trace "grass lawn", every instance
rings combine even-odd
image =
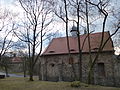
[[[97,86],[93,86],[91,85],[87,87],[83,86],[78,88],[74,88],[69,85],[72,83],[68,82],[51,82],[43,81],[39,81],[35,78],[36,80],[32,82],[27,80],[29,79],[27,78],[22,78],[8,77],[9,78],[1,79],[0,80],[0,90],[120,90],[120,88],[107,87]]]

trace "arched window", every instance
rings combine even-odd
[[[101,77],[105,77],[105,68],[104,63],[99,63],[97,64],[98,68],[98,75]]]

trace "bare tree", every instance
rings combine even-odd
[[[114,31],[106,41],[104,43],[104,34],[106,27],[107,24],[106,23],[107,19],[109,19],[108,16],[109,13],[112,13],[109,11],[108,13],[107,8],[108,10],[107,6],[109,6],[109,1],[111,0],[103,0],[105,1],[99,0],[94,2],[90,0],[84,0],[86,1],[79,0],[73,1],[75,0],[67,0],[63,2],[65,3],[63,4],[67,7],[61,7],[57,8],[58,12],[55,11],[55,14],[60,18],[66,23],[66,13],[64,9],[67,8],[66,11],[67,9],[67,20],[70,21],[75,21],[77,24],[78,36],[79,37],[80,33],[79,35],[79,29],[80,25],[79,20],[81,20],[82,19],[86,25],[87,35],[82,45],[83,46],[80,46],[80,42],[79,38],[78,38],[79,54],[82,50],[84,46],[84,43],[87,39],[89,46],[89,56],[90,58],[88,68],[89,66],[88,82],[88,83],[92,83],[94,78],[93,77],[93,67],[98,58],[100,53],[106,44],[108,40],[118,32],[119,28],[119,20],[116,24],[115,22],[116,29]],[[95,27],[91,26],[94,24],[96,26],[96,21],[98,20],[103,20],[102,24],[102,28],[101,30],[102,34],[101,41],[98,52],[97,53],[94,59],[91,56],[91,46],[90,33],[92,33],[92,29]],[[68,19],[68,17],[71,13],[71,15],[72,16],[77,16],[77,20],[76,18],[72,20]],[[79,61],[80,60],[82,60],[82,55],[79,55]],[[72,15],[71,12],[72,12],[71,10],[75,11],[73,13]],[[79,67],[79,69],[82,73],[82,69],[81,70]],[[67,1],[67,4],[64,4],[66,3]],[[83,9],[80,8],[83,7]],[[97,26],[96,28],[96,29],[98,28]],[[81,68],[82,64],[81,66],[80,64],[81,69],[82,67]],[[59,4],[61,5],[60,2]],[[80,77],[82,76],[81,74]]]
[[[7,61],[3,59],[3,58],[7,51],[11,49],[13,46],[13,36],[14,38],[12,31],[16,29],[15,26],[15,24],[13,22],[13,15],[14,14],[10,13],[10,11],[6,9],[2,9],[2,11],[0,8],[1,12],[0,10],[1,13],[0,18],[0,25],[1,23],[0,32],[1,35],[0,40],[0,66],[4,67],[5,68],[6,76],[8,76],[8,68],[7,70],[8,65]]]
[[[59,9],[56,10],[55,13],[59,18],[63,20],[63,22],[65,22],[67,28],[65,29],[68,29],[69,25],[68,27],[68,23],[70,23],[70,21],[76,22],[77,24],[77,34],[78,42],[79,56],[78,63],[79,67],[78,65],[79,69],[79,80],[82,81],[82,50],[84,46],[84,43],[83,43],[81,47],[80,32],[80,25],[81,23],[80,22],[81,20],[85,22],[85,23],[89,21],[85,21],[89,19],[84,19],[88,17],[85,17],[85,13],[86,13],[84,9],[80,9],[83,8],[85,8],[85,2],[81,0],[75,0],[77,1],[71,0],[67,0],[63,2],[60,3],[63,3],[65,5],[63,9],[60,5]],[[69,46],[69,38],[68,40],[68,44],[67,42],[68,48],[69,49],[70,49]],[[74,19],[68,19],[68,17],[74,17]],[[88,36],[89,38],[89,34],[88,34],[85,39],[84,41],[85,42],[87,38]],[[75,78],[77,78],[75,75],[75,71],[74,74]],[[66,21],[66,16],[67,18],[67,24]],[[74,68],[73,66],[73,70],[74,72]],[[67,17],[66,14],[66,12],[67,13]],[[66,33],[68,33],[67,31]],[[67,9],[67,12],[66,11]],[[72,10],[74,11],[71,11]],[[89,31],[89,28],[88,29]]]
[[[53,38],[61,37],[62,35],[63,34],[58,31],[54,32],[51,32],[46,35],[48,37],[46,39],[49,41],[46,43],[50,43]]]
[[[65,28],[66,40],[67,44],[66,42],[68,53],[68,60],[71,60],[71,56],[70,47],[69,34],[69,20],[70,22],[69,15],[69,4],[68,0],[62,0],[64,1],[61,0],[56,2],[55,0],[54,2],[56,5],[54,11],[53,11],[58,18],[62,20],[65,24]],[[72,70],[71,74],[73,74],[73,79],[77,79],[75,70],[74,65],[73,63],[70,63],[72,67]],[[64,62],[62,61],[61,65],[62,64],[63,67]]]
[[[88,82],[89,84],[93,82],[93,77],[92,79],[93,75],[92,77],[93,73],[93,68],[96,62],[97,61],[101,51],[102,51],[104,47],[110,38],[117,33],[120,27],[119,25],[120,23],[118,23],[120,22],[116,23],[117,27],[114,32],[115,33],[112,33],[104,42],[104,34],[106,27],[105,28],[106,24],[106,21],[108,16],[108,12],[105,10],[107,9],[105,9],[109,2],[109,0],[107,0],[104,2],[100,0],[98,3],[99,4],[96,4],[92,2],[89,0],[90,1],[87,0],[85,1],[92,5],[96,7],[97,7],[97,8],[101,15],[103,15],[102,29],[101,31],[102,31],[101,41],[99,47],[98,51],[95,57],[92,61],[90,65],[88,76]]]
[[[29,60],[29,69],[30,79],[28,80],[33,81],[33,74],[35,65],[38,60],[39,57],[42,51],[43,37],[44,35],[45,37],[46,32],[48,32],[47,28],[50,24],[52,22],[52,18],[50,16],[51,11],[47,6],[47,2],[42,0],[19,0],[19,2],[21,6],[25,12],[26,16],[26,18],[28,19],[24,20],[24,24],[21,26],[25,29],[22,31],[15,32],[14,30],[15,35],[22,41],[26,42],[28,46]]]
[[[120,48],[120,30],[116,33],[117,34],[113,36],[114,48],[115,46],[116,52],[115,52],[118,56],[120,54],[120,50],[119,52]],[[114,33],[114,29],[115,29],[119,26],[115,23],[118,22],[120,22],[120,18],[119,20],[120,16],[120,10],[119,12],[120,7],[116,8],[118,9],[113,10],[112,14],[114,18],[114,21],[117,21],[113,23],[112,27],[113,27],[112,33],[113,31]],[[117,12],[116,13],[116,11],[117,11]]]

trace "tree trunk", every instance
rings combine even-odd
[[[23,63],[23,65],[24,77],[26,77],[26,60],[24,60]]]
[[[39,72],[38,70],[39,80],[42,80],[41,73],[41,61],[39,61],[39,70],[38,68]]]
[[[59,80],[60,81],[64,80],[63,79],[63,74],[62,70],[63,72],[63,67],[62,63],[58,65],[59,75],[58,74]]]
[[[79,7],[80,9],[79,1],[77,0],[77,7],[78,5],[77,10],[77,20],[78,18],[77,27],[77,34],[78,42],[79,56],[78,64],[79,66],[79,81],[82,81],[82,57],[81,44],[80,36],[79,25],[80,20],[79,19],[79,15],[80,17],[79,12]]]
[[[31,67],[30,71],[30,75],[29,79],[30,81],[34,81],[33,78],[33,67]]]
[[[8,69],[7,66],[4,66],[6,75],[6,77],[9,77],[8,73]]]
[[[94,84],[94,71],[92,67],[90,71],[89,69],[88,76],[88,84]]]
[[[66,19],[65,21],[66,27],[66,37],[67,41],[66,39],[67,43],[68,55],[68,61],[71,57],[70,48],[69,38],[68,33],[68,15],[67,4],[66,0],[64,0],[65,9],[64,7],[65,11],[66,17],[65,15]],[[74,70],[73,66],[72,68],[73,72],[74,75],[75,76]],[[74,77],[74,79],[76,78]]]
[[[30,60],[30,64],[29,68],[30,66],[29,71],[29,79],[30,81],[34,81],[33,78],[33,63],[31,58]]]
[[[92,63],[91,49],[90,35],[89,24],[89,15],[88,11],[89,13],[88,8],[88,4],[87,0],[85,1],[86,7],[86,15],[87,29],[88,35],[88,39],[89,53],[89,61],[88,66],[90,67]],[[94,82],[93,68],[89,68],[91,69],[89,73],[88,74],[88,84],[93,84]]]

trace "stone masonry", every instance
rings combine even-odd
[[[52,55],[42,56],[41,59],[41,71],[40,69],[41,74],[41,78],[42,80],[57,81],[73,81],[78,79],[79,77],[78,60],[78,54],[72,54],[71,56],[73,59],[73,66],[70,62],[68,58],[68,55],[64,54],[65,55]],[[96,63],[94,67],[94,84],[104,85],[111,86],[116,86],[120,85],[120,69],[119,67],[120,63],[117,62],[113,57],[113,52],[102,52],[99,57],[97,62]],[[87,82],[88,72],[89,55],[88,53],[83,53],[82,56],[82,80],[83,82]],[[105,70],[100,75],[99,69],[101,66],[102,70]],[[96,54],[97,53],[92,53],[92,59],[94,59]]]

